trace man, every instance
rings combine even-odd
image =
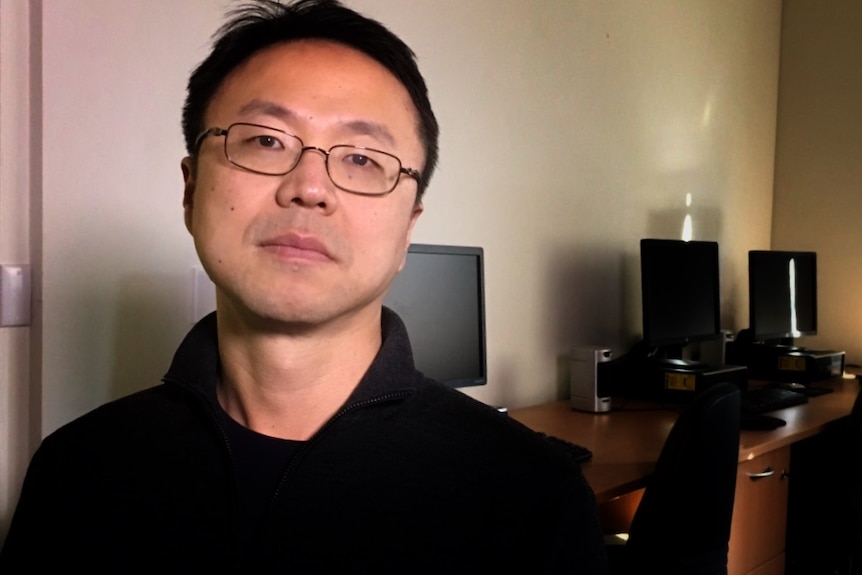
[[[577,466],[531,431],[456,391],[424,378],[414,369],[405,327],[381,302],[401,267],[436,159],[438,128],[411,50],[383,26],[329,0],[304,0],[287,6],[265,1],[239,10],[221,30],[210,55],[191,76],[183,120],[188,156],[183,160],[185,221],[204,267],[217,286],[217,312],[196,325],[179,348],[162,384],[99,408],[46,438],[32,461],[0,562],[0,569],[37,571],[42,563],[86,570],[147,571],[439,572],[477,570],[603,572],[604,558],[594,499]]]

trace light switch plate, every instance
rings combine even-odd
[[[0,265],[0,327],[29,326],[31,321],[31,270],[30,265]]]

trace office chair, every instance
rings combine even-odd
[[[850,575],[862,575],[862,393],[858,393],[848,420],[845,434],[844,453],[849,455],[844,476],[848,493],[847,506],[843,507],[847,512],[844,518],[845,522],[840,531],[843,536],[847,559],[846,572]]]
[[[740,391],[733,383],[719,383],[704,390],[686,406],[667,437],[634,515],[625,545],[607,545],[611,575],[629,573],[661,573],[665,575],[727,575],[728,546],[736,484],[740,434]]]
[[[848,417],[832,422],[828,428],[813,436],[796,442],[792,445],[788,505],[785,562],[785,575],[862,575],[862,395],[857,393],[852,409]]]

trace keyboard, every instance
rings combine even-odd
[[[802,393],[774,387],[761,387],[749,389],[741,393],[741,408],[743,414],[759,414],[777,410],[802,404],[808,402],[808,397]]]
[[[574,443],[558,437],[546,434],[538,431],[538,435],[555,447],[563,451],[576,462],[579,463],[590,459],[593,455],[590,449],[582,445]]]
[[[791,391],[795,391],[809,397],[814,397],[833,392],[834,388],[817,386],[807,384],[805,385],[801,385],[782,383],[774,383],[772,384],[768,384],[768,387],[773,387],[781,389],[786,389]]]

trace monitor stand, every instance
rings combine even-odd
[[[706,370],[709,366],[705,363],[700,361],[678,358],[656,357],[652,357],[648,360],[651,367],[657,369],[672,371],[697,372]]]
[[[773,350],[778,353],[802,352],[806,350],[804,346],[795,345],[793,338],[782,338],[780,339],[769,339],[758,342],[755,342],[755,345],[759,345]]]
[[[742,389],[747,388],[747,368],[737,365],[710,365],[708,362],[682,358],[682,347],[650,348],[641,340],[625,355],[609,363],[607,374],[612,384],[610,395],[626,398],[658,400],[676,403],[685,403],[691,400],[697,392],[723,381],[730,381]]]
[[[767,339],[755,340],[753,335],[750,329],[744,329],[740,331],[735,339],[734,343],[738,345],[745,345],[779,353],[802,352],[806,351],[805,347],[796,344],[795,339],[791,337],[787,337]]]
[[[686,358],[685,355],[686,344],[680,344],[656,347],[651,353],[646,356],[646,359],[649,369],[656,369],[665,371],[682,372],[698,372],[703,371],[709,368],[708,363],[698,359]]]

